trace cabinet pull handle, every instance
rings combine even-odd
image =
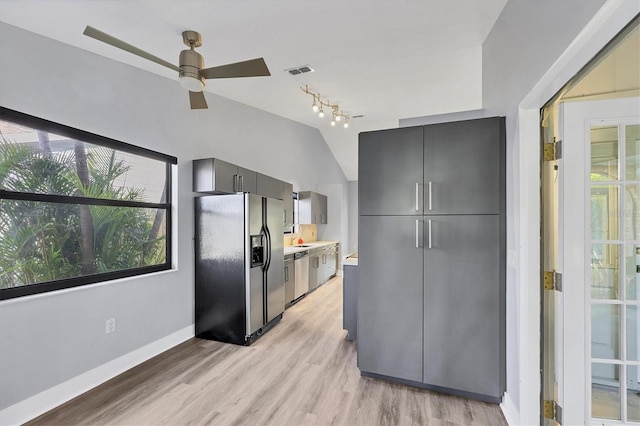
[[[415,210],[418,211],[420,210],[419,205],[419,184],[420,183],[416,182],[415,187]]]
[[[233,192],[238,192],[238,175],[236,174],[234,175],[233,176]]]
[[[243,176],[241,175],[239,175],[239,180],[240,192],[243,192]]]
[[[420,220],[416,220],[415,223],[415,244],[416,248],[420,248],[419,233],[419,224]]]
[[[428,208],[430,212],[432,209],[432,183],[431,180],[428,184]]]
[[[431,249],[432,247],[432,220],[428,220],[428,248]]]

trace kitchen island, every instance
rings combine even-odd
[[[346,340],[357,341],[357,317],[358,295],[358,254],[357,252],[344,258],[343,263],[343,327],[347,332]]]

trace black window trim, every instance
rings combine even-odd
[[[172,269],[172,231],[173,227],[172,214],[172,166],[177,164],[177,158],[151,150],[126,143],[20,112],[0,106],[0,119],[37,130],[39,130],[128,153],[164,162],[166,162],[165,203],[153,203],[141,201],[102,199],[78,196],[71,196],[50,194],[17,192],[4,190],[0,190],[0,199],[34,201],[59,203],[159,209],[165,210],[166,220],[166,261],[162,264],[75,277],[37,283],[4,289],[0,289],[0,300],[4,300],[92,284]]]

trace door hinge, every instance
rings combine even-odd
[[[562,291],[562,275],[555,271],[544,271],[543,276],[543,286],[545,290],[553,290]]]
[[[552,161],[557,160],[561,158],[562,150],[562,141],[556,141],[554,136],[554,141],[550,143],[544,143],[544,161]]]
[[[562,407],[552,400],[544,400],[544,404],[543,409],[544,418],[551,419],[555,420],[558,424],[562,424]]]

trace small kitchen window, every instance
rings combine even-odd
[[[171,176],[176,158],[0,107],[0,300],[35,294],[169,269],[171,264]]]

